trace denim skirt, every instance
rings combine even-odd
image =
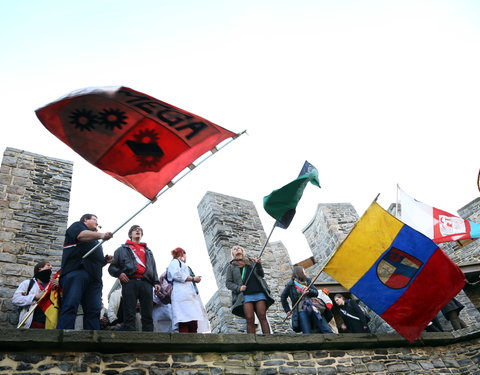
[[[262,292],[258,292],[258,293],[244,295],[244,303],[252,302],[256,302],[262,300],[267,300],[266,294]]]

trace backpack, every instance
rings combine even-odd
[[[169,280],[167,275],[167,271],[165,271],[159,278],[160,286],[160,290],[159,294],[157,294],[160,300],[163,304],[170,304],[171,302],[171,295],[173,287],[173,281]]]

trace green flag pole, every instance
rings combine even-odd
[[[276,222],[275,222],[269,235],[266,240],[260,253],[258,257],[259,260],[262,256],[265,249],[267,245],[276,226]],[[255,269],[257,263],[255,261],[252,268],[243,285],[247,285],[247,284],[253,273]]]

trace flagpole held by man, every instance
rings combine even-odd
[[[45,128],[93,165],[145,196],[150,201],[112,233],[119,230],[184,176],[173,182],[174,178],[188,168],[187,174],[202,162],[194,163],[210,151],[209,157],[219,150],[218,145],[230,138],[234,140],[244,133],[234,133],[201,117],[150,96],[127,87],[92,87],[73,91],[60,99],[36,110],[36,115]],[[85,254],[83,258],[89,257],[96,248]]]

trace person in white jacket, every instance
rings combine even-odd
[[[173,287],[171,296],[172,320],[173,331],[183,333],[201,333],[210,332],[210,327],[205,308],[200,298],[196,284],[201,282],[201,276],[195,276],[190,267],[186,265],[186,252],[181,248],[175,248],[172,252],[173,259],[168,267],[167,272],[169,280],[173,280]]]
[[[164,333],[172,331],[172,309],[171,304],[164,304],[158,296],[158,292],[154,291],[153,298],[153,311],[152,315],[154,328],[154,332],[162,332]]]
[[[22,328],[32,328],[41,329],[45,328],[45,323],[46,319],[45,315],[41,309],[37,307],[36,302],[41,298],[50,282],[54,288],[58,287],[58,280],[56,279],[51,280],[52,268],[51,264],[46,261],[39,261],[34,267],[34,278],[22,281],[12,297],[12,304],[21,308],[18,323],[19,325],[29,313],[31,309],[36,309],[25,322]]]

